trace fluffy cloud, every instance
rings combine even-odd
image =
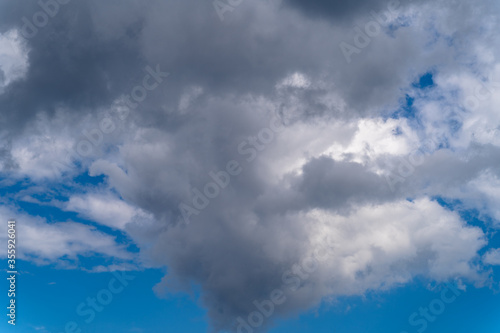
[[[486,253],[483,258],[483,262],[490,265],[500,265],[500,249],[493,249]]]
[[[101,224],[116,229],[125,229],[126,225],[131,222],[136,218],[140,217],[147,218],[147,215],[143,212],[134,208],[110,194],[92,194],[80,195],[71,196],[65,206],[65,210],[79,213],[84,217]]]
[[[275,215],[264,218],[250,212],[235,211],[229,216],[219,216],[219,223],[205,221],[187,228],[178,227],[160,234],[154,250],[158,260],[167,253],[163,260],[172,270],[156,288],[160,294],[165,290],[182,290],[188,286],[181,281],[198,281],[205,292],[204,300],[210,307],[210,315],[220,327],[229,327],[238,316],[246,317],[253,309],[253,301],[266,299],[272,290],[286,286],[288,301],[276,311],[281,314],[306,309],[319,303],[327,296],[360,295],[369,290],[386,289],[404,284],[416,276],[423,276],[438,281],[463,278],[477,281],[482,280],[474,263],[478,258],[477,251],[486,244],[483,232],[478,228],[469,227],[459,216],[426,199],[420,199],[413,202],[401,201],[380,205],[367,205],[348,215],[341,215],[318,209],[281,216]],[[283,281],[283,275],[297,263],[302,263],[318,247],[331,247],[334,253],[298,286],[292,279],[300,277],[300,273],[288,276]],[[225,238],[222,243],[218,235],[223,229]]]
[[[247,315],[256,300],[266,298],[272,289],[282,286],[282,274],[309,255],[319,244],[329,243],[335,252],[278,310],[283,315],[310,308],[325,299],[396,287],[420,276],[433,280],[465,279],[479,283],[486,279],[477,252],[487,245],[487,238],[479,227],[470,227],[454,212],[440,206],[434,197],[460,201],[462,207],[479,210],[481,217],[498,221],[499,144],[498,87],[499,82],[498,3],[492,0],[457,5],[452,1],[402,2],[386,24],[347,62],[339,45],[343,42],[355,45],[358,32],[374,19],[371,11],[384,12],[390,3],[383,1],[282,1],[279,5],[257,0],[237,7],[221,23],[211,1],[192,0],[150,1],[147,6],[137,1],[90,1],[67,4],[35,37],[14,45],[22,56],[19,63],[1,57],[4,83],[0,96],[0,129],[1,174],[43,188],[74,185],[76,175],[104,176],[104,181],[96,186],[78,188],[78,193],[65,193],[67,200],[52,203],[104,226],[127,233],[140,248],[143,265],[168,266],[168,273],[155,289],[158,294],[189,290],[191,281],[201,286],[203,301],[216,329],[233,329],[235,317]],[[95,253],[124,261],[132,256],[116,243],[113,237],[92,227],[72,222],[49,221],[18,214],[20,233],[31,240],[24,257],[43,263]],[[185,225],[179,203],[192,205],[196,193],[214,181],[211,175],[224,170],[230,161],[237,161],[242,171],[229,179],[229,184]],[[23,23],[20,18],[41,10],[35,3],[0,2],[0,43],[16,40]],[[127,114],[127,100],[134,88],[143,84],[146,65],[172,74]],[[79,146],[91,133],[99,138],[89,154],[78,154]],[[98,133],[102,119],[112,119],[116,129],[109,133]],[[94,271],[132,267],[121,264],[93,267]],[[481,261],[486,264],[496,263],[496,252],[492,250]],[[424,87],[417,82],[426,73],[434,85]],[[54,171],[54,162],[60,161],[69,169]]]

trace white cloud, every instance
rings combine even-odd
[[[500,265],[500,249],[493,249],[489,251],[483,256],[483,261],[485,264],[492,265]]]
[[[17,239],[16,246],[18,259],[29,260],[39,264],[60,263],[77,260],[79,256],[85,256],[89,257],[99,255],[120,260],[130,260],[134,256],[126,250],[123,245],[119,245],[113,236],[108,235],[99,231],[94,227],[69,221],[67,222],[48,222],[45,218],[31,216],[27,214],[16,211],[5,206],[0,206],[0,220],[5,221],[12,219],[16,220],[16,231]],[[6,232],[0,236],[0,246],[6,248],[7,241]],[[1,255],[5,258],[5,252]]]
[[[334,292],[338,294],[362,293],[367,289],[376,289],[410,281],[415,276],[422,275],[434,280],[441,281],[462,277],[467,277],[473,280],[478,278],[477,269],[473,263],[478,251],[487,244],[482,229],[468,226],[456,213],[448,211],[437,203],[424,198],[411,202],[406,200],[377,206],[364,206],[347,216],[333,215],[325,211],[313,210],[304,217],[318,221],[313,234],[318,241],[326,237],[335,249],[335,254],[323,272],[323,278],[332,283]]]
[[[295,73],[290,75],[283,79],[276,87],[278,89],[282,89],[287,87],[298,88],[308,88],[311,86],[311,82],[304,74],[297,72]]]
[[[23,78],[28,68],[28,53],[22,39],[17,30],[10,30],[0,35],[0,93],[2,93],[4,87],[16,80]]]
[[[82,195],[73,195],[66,204],[64,210],[78,212],[84,217],[111,228],[124,230],[126,225],[131,222],[137,217],[149,217],[142,210],[135,208],[110,193],[89,193]]]
[[[500,180],[498,176],[494,174],[490,169],[486,171],[482,172],[476,177],[460,187],[449,191],[447,197],[459,199],[463,202],[465,208],[470,209],[476,209],[481,213],[483,218],[488,217],[493,218],[493,227],[500,228],[500,209],[498,205],[500,201]]]
[[[385,120],[378,118],[374,119],[360,119],[357,125],[358,129],[352,141],[345,147],[334,146],[324,153],[329,154],[336,159],[343,160],[347,156],[351,155],[348,160],[361,163],[367,160],[373,160],[380,156],[386,154],[399,156],[409,154],[411,150],[418,146],[418,139],[415,133],[408,125],[406,119],[389,119]]]

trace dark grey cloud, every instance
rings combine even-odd
[[[391,191],[385,177],[374,173],[361,164],[352,162],[339,162],[325,156],[309,161],[304,165],[300,176],[292,176],[285,181],[290,183],[289,190],[284,190],[284,186],[270,191],[258,199],[257,211],[269,214],[284,212],[300,211],[319,208],[344,214],[349,212],[355,206],[365,203],[382,203],[396,199],[401,194]]]
[[[359,67],[346,67],[338,45],[342,39],[332,28],[313,21],[302,25],[293,24],[297,17],[288,9],[278,10],[262,5],[237,7],[232,22],[220,22],[210,2],[196,0],[163,2],[152,2],[145,6],[131,0],[119,6],[113,1],[103,3],[75,1],[60,7],[58,13],[27,42],[30,66],[24,80],[12,83],[0,98],[1,109],[12,111],[2,114],[3,123],[12,126],[21,125],[43,110],[51,115],[57,107],[68,107],[77,116],[108,106],[120,95],[127,94],[143,78],[145,66],[159,64],[162,69],[171,73],[168,84],[162,86],[140,106],[144,124],[156,124],[163,126],[172,121],[164,110],[175,110],[185,88],[196,85],[213,95],[251,94],[273,96],[277,82],[286,76],[298,71],[306,74],[313,80],[323,79],[335,84],[335,89],[342,92],[350,110],[343,116],[368,112],[376,105],[396,102],[401,96],[398,86],[407,82],[396,73],[413,61],[413,51],[404,45],[387,61],[395,65],[380,71],[380,59],[385,56],[379,49],[375,59],[366,59],[368,52],[362,54]],[[2,22],[4,31],[12,27],[23,28],[23,16],[32,21],[33,14],[42,10],[35,2],[22,3],[2,2],[6,10],[1,13],[11,13]],[[321,113],[337,114],[336,109],[326,108],[317,101],[320,97],[312,93],[304,98],[304,103],[310,98],[309,106],[304,109],[304,117]],[[362,6],[359,10],[361,16],[367,15]],[[325,76],[325,67],[331,70]],[[353,34],[348,27],[348,35]]]
[[[0,71],[0,85],[3,85],[5,81],[5,74],[3,70],[1,68]]]
[[[24,78],[9,85],[0,97],[0,108],[9,112],[2,112],[2,127],[20,127],[34,118],[38,112],[45,112],[52,116],[57,108],[66,108],[72,111],[76,116],[92,112],[98,108],[110,104],[115,98],[134,86],[140,79],[139,73],[145,65],[141,60],[138,36],[141,29],[140,17],[123,23],[126,27],[122,34],[105,39],[95,28],[98,23],[90,10],[91,4],[87,2],[75,1],[60,7],[56,15],[48,20],[47,24],[39,28],[33,37],[24,39],[28,53],[29,68]],[[4,1],[5,13],[12,13],[7,21],[13,25],[5,26],[3,30],[16,27],[20,29],[24,26],[23,17],[32,22],[34,13],[43,12],[36,2],[13,3]],[[111,21],[117,18],[112,15],[106,15],[102,20]]]
[[[372,10],[386,9],[391,0],[378,0],[374,1],[366,0],[359,0],[347,1],[335,0],[331,1],[325,0],[285,0],[289,5],[293,6],[302,11],[306,14],[315,17],[327,18],[334,23],[339,23],[338,20],[345,24],[345,20],[349,20],[356,16],[356,14],[365,14]]]
[[[277,81],[295,72],[302,72],[312,79],[329,81],[342,96],[349,111],[342,116],[372,113],[380,105],[396,105],[402,94],[398,87],[410,84],[415,78],[408,78],[399,74],[410,65],[416,66],[416,74],[426,72],[434,59],[415,61],[417,52],[426,41],[410,37],[394,43],[379,36],[360,56],[356,65],[347,66],[338,45],[342,41],[351,41],[355,34],[350,25],[337,30],[314,20],[297,24],[297,15],[286,6],[278,10],[262,3],[238,6],[231,14],[233,19],[220,23],[211,2],[197,0],[161,2],[150,2],[146,6],[131,0],[125,3],[88,1],[73,1],[59,8],[59,12],[27,42],[30,67],[25,79],[11,84],[0,98],[1,109],[10,111],[2,114],[4,123],[21,125],[42,110],[52,114],[57,107],[66,106],[77,116],[108,105],[121,94],[126,94],[143,78],[145,66],[159,64],[162,69],[171,73],[168,84],[162,86],[140,106],[144,123],[165,126],[172,121],[164,110],[175,110],[185,88],[199,85],[208,93],[218,96],[245,94],[273,96]],[[42,9],[34,2],[15,3],[2,1],[2,31],[23,26],[22,17],[30,18]],[[363,20],[369,17],[370,6],[378,6],[379,2],[304,2],[300,6],[326,7],[344,17],[349,13],[355,13]],[[311,92],[302,99],[311,106],[304,109],[304,117],[321,113],[338,114],[336,108],[329,108],[317,103],[320,97]]]

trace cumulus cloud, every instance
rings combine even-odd
[[[188,286],[181,281],[198,280],[206,292],[204,299],[210,306],[210,314],[217,324],[223,326],[234,324],[231,320],[239,316],[246,317],[253,309],[253,301],[266,299],[273,289],[282,288],[287,291],[288,301],[277,310],[281,314],[305,309],[319,304],[323,298],[330,296],[351,295],[362,295],[365,291],[393,288],[410,281],[416,276],[423,276],[438,281],[463,278],[477,281],[482,279],[474,262],[478,257],[477,253],[486,243],[482,229],[470,227],[456,214],[427,199],[420,199],[413,202],[404,200],[381,205],[365,205],[349,215],[340,215],[321,209],[260,218],[250,213],[242,214],[236,211],[225,221],[217,226],[200,223],[187,229],[178,227],[161,234],[154,250],[158,258],[166,253],[164,260],[170,264],[171,271],[156,288],[160,294],[166,290],[182,290]],[[298,273],[286,275],[287,271],[311,255],[315,249],[321,247],[332,247],[333,254],[312,274],[305,278]],[[218,236],[218,228],[223,228],[226,239],[220,243]],[[241,244],[246,245],[251,251],[243,251]],[[188,243],[192,246],[181,246]]]
[[[500,138],[499,98],[498,2],[487,0],[457,5],[452,1],[402,1],[376,35],[372,34],[364,47],[359,46],[360,33],[375,16],[390,10],[386,1],[285,1],[274,5],[260,0],[235,7],[221,22],[211,1],[191,0],[157,1],[90,1],[70,3],[32,38],[19,40],[23,25],[22,16],[30,17],[40,8],[34,3],[0,2],[0,45],[13,42],[14,49],[0,60],[0,111],[0,150],[2,175],[42,188],[73,185],[78,174],[103,179],[97,186],[83,187],[52,204],[96,223],[94,227],[73,222],[50,221],[3,209],[3,215],[18,214],[20,236],[30,240],[24,258],[43,263],[93,254],[116,258],[121,262],[88,268],[93,271],[134,268],[127,260],[133,257],[108,233],[123,232],[137,243],[143,265],[169,268],[155,290],[159,296],[174,292],[189,292],[192,281],[199,286],[214,329],[235,329],[235,319],[252,311],[253,301],[267,298],[270,291],[283,285],[282,275],[323,244],[331,246],[334,254],[291,294],[278,312],[283,316],[310,308],[341,295],[361,295],[367,291],[395,288],[420,277],[435,281],[462,279],[479,284],[489,277],[480,263],[494,265],[498,260],[494,249],[481,258],[477,253],[487,246],[488,236],[480,227],[471,227],[451,208],[442,207],[436,197],[458,201],[467,209],[475,209],[498,229]],[[130,106],[130,94],[144,83],[147,65],[171,74],[134,107]],[[339,45],[347,43],[358,49],[348,62]],[[195,208],[186,225],[180,203]],[[221,187],[215,197],[205,193],[208,184]],[[112,121],[114,130],[108,132],[100,125],[104,118]],[[242,171],[230,176],[228,165],[236,162]],[[81,154],[82,142],[88,142],[90,153]],[[426,87],[419,82],[423,75],[433,82]]]

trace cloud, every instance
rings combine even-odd
[[[79,213],[84,217],[101,224],[116,229],[125,229],[125,226],[133,220],[137,216],[147,217],[145,213],[129,205],[123,201],[110,194],[89,194],[83,195],[77,195],[71,196],[65,206],[65,210]]]
[[[128,82],[126,78],[130,72],[142,68],[142,64],[137,64],[136,31],[141,29],[139,22],[130,22],[124,23],[129,27],[128,34],[116,35],[112,38],[105,38],[96,32],[100,25],[97,17],[93,17],[87,4],[73,2],[59,9],[58,14],[50,18],[50,22],[38,31],[35,38],[24,39],[27,51],[27,61],[29,65],[23,79],[11,83],[0,96],[0,104],[3,109],[7,108],[12,111],[5,114],[1,122],[2,127],[8,126],[16,128],[22,128],[33,120],[41,110],[52,116],[62,106],[67,108],[71,114],[83,113],[107,104],[124,91]],[[22,17],[32,18],[34,14],[44,10],[37,4],[11,4],[2,2],[3,13],[20,13],[11,18],[2,20],[2,22],[10,22],[15,18],[19,19],[14,23],[15,34],[20,36],[23,26]],[[113,17],[120,21],[120,14],[117,10]],[[109,23],[115,19],[106,17],[105,21]],[[67,33],[60,33],[62,28]],[[23,95],[27,98],[17,98]],[[73,43],[76,39],[79,43]]]
[[[322,209],[265,217],[260,217],[240,209],[229,216],[214,216],[211,223],[204,222],[185,228],[175,228],[160,234],[154,250],[157,260],[163,260],[170,268],[169,273],[156,288],[158,293],[186,288],[182,281],[195,281],[202,286],[204,303],[209,306],[209,313],[217,327],[230,327],[237,316],[246,317],[252,311],[253,301],[266,299],[271,291],[283,286],[282,276],[288,269],[308,256],[319,246],[332,246],[334,254],[328,261],[320,264],[319,268],[297,291],[287,294],[288,300],[277,312],[281,314],[303,310],[318,305],[323,298],[345,295],[361,295],[368,290],[378,290],[396,287],[408,282],[418,275],[439,281],[465,277],[473,281],[482,280],[474,263],[478,252],[486,243],[483,232],[478,228],[469,227],[457,214],[450,212],[428,199],[420,199],[413,202],[401,201],[380,205],[364,205],[350,215],[339,215]],[[224,238],[222,243],[219,236],[223,229]],[[291,288],[290,281],[285,289]],[[220,222],[214,224],[216,217]]]
[[[500,249],[492,249],[483,256],[483,261],[485,264],[492,265],[500,265]]]
[[[9,85],[13,81],[21,79],[26,75],[28,64],[28,58],[24,43],[17,30],[10,30],[0,35],[0,94],[4,91],[5,87]]]
[[[341,295],[361,295],[367,291],[393,289],[418,277],[440,281],[463,279],[480,284],[486,277],[477,252],[487,246],[487,239],[481,228],[468,226],[456,213],[439,205],[432,197],[459,200],[465,209],[477,209],[482,217],[498,220],[498,187],[500,151],[497,83],[499,78],[497,2],[488,0],[457,5],[450,1],[404,3],[348,64],[339,46],[341,42],[356,44],[355,24],[363,30],[375,11],[386,10],[386,1],[286,1],[275,7],[261,1],[245,2],[221,23],[211,1],[192,0],[154,1],[89,1],[68,3],[35,37],[21,42],[17,38],[23,26],[22,17],[31,17],[41,8],[35,3],[0,1],[0,43],[14,42],[14,52],[1,60],[2,86],[0,106],[0,156],[2,175],[42,191],[68,186],[75,192],[61,191],[64,197],[49,203],[97,223],[95,227],[73,222],[50,221],[2,207],[3,216],[18,215],[20,240],[25,244],[21,257],[40,263],[77,262],[79,256],[102,256],[118,262],[86,268],[91,272],[138,268],[129,261],[136,258],[110,235],[121,231],[140,248],[141,266],[167,267],[168,272],[155,289],[158,295],[190,290],[192,282],[201,287],[202,299],[215,329],[234,329],[234,320],[251,312],[254,300],[267,298],[272,289],[282,286],[282,274],[328,240],[336,252],[277,312],[283,316],[305,310]],[[213,180],[210,173],[225,170],[229,161],[238,161],[243,171],[185,226],[178,204],[193,202],[194,192]],[[134,87],[143,83],[146,65],[172,74],[124,119],[126,97]],[[74,152],[106,116],[112,118],[117,130],[103,136],[86,157]],[[100,184],[88,187],[75,185],[77,175],[104,176]],[[435,85],[424,89],[414,83],[430,73]],[[485,264],[496,262],[494,250],[482,258]],[[283,129],[266,138],[271,122]],[[387,176],[397,176],[399,180],[392,189]],[[65,164],[68,169],[54,171],[54,162]]]
[[[16,232],[17,248],[16,257],[19,259],[32,261],[38,264],[58,264],[62,267],[68,266],[74,267],[80,256],[86,257],[101,256],[118,260],[125,261],[133,259],[133,255],[126,250],[124,246],[117,243],[115,237],[103,233],[99,231],[94,227],[70,221],[64,222],[55,222],[49,223],[44,218],[30,216],[26,214],[11,209],[5,206],[0,206],[0,218],[5,221],[12,219],[16,219]],[[6,247],[7,239],[6,234],[0,238],[1,243]]]
[[[313,16],[323,17],[333,21],[333,22],[351,19],[357,14],[363,14],[368,12],[371,10],[375,10],[384,9],[388,11],[387,7],[396,8],[400,7],[402,3],[407,2],[396,0],[397,1],[383,0],[370,1],[364,0],[356,0],[348,2],[339,0],[327,1],[329,0],[313,0],[309,1],[303,0],[288,0],[285,2],[307,14]]]

